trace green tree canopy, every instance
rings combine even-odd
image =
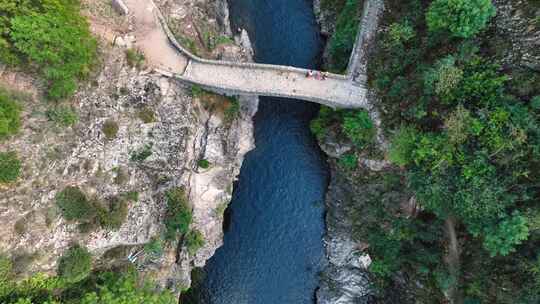
[[[483,29],[487,24],[490,18],[494,16],[496,12],[491,0],[436,0],[432,2],[426,15],[427,24],[430,31],[448,30],[454,37],[467,38],[471,37]]]

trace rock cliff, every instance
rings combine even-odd
[[[222,242],[222,213],[231,198],[232,184],[238,174],[245,153],[253,148],[252,118],[257,108],[257,98],[231,98],[204,92],[195,95],[192,88],[152,73],[150,67],[133,65],[124,55],[133,40],[143,38],[130,35],[129,17],[114,14],[108,0],[85,1],[84,8],[95,34],[101,38],[100,56],[101,63],[93,79],[82,87],[71,102],[80,119],[74,127],[62,128],[47,120],[38,82],[23,74],[4,68],[0,69],[0,80],[3,85],[27,92],[23,108],[24,124],[20,133],[11,140],[0,143],[0,150],[16,150],[24,164],[22,176],[17,183],[0,188],[0,221],[2,225],[0,236],[0,249],[12,257],[21,278],[37,271],[54,275],[58,257],[74,242],[87,246],[94,256],[96,264],[133,263],[139,270],[155,277],[162,285],[178,291],[189,286],[191,268],[203,266]],[[96,228],[86,232],[77,224],[63,219],[55,203],[55,195],[66,186],[78,186],[91,198],[103,201],[127,193],[137,193],[138,198],[130,199],[127,218],[118,230]],[[162,237],[166,204],[163,192],[178,185],[185,189],[193,210],[192,228],[199,230],[205,239],[204,246],[191,256],[178,242],[163,243],[163,254],[155,257],[143,249],[146,243]],[[227,7],[215,1],[164,1],[178,9],[192,10],[191,4],[208,5],[212,8],[207,14],[226,18],[215,24],[226,26],[216,28],[225,35],[231,31],[226,29],[228,12],[216,11]],[[213,51],[218,55],[237,60],[248,60],[249,51],[230,42]],[[115,136],[106,136],[103,130],[105,124],[116,125],[118,129]],[[149,154],[144,160],[136,160],[133,155],[144,150]],[[204,160],[209,166],[200,166],[200,160]]]

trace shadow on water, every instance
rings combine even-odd
[[[240,173],[239,181],[235,184],[232,203],[227,210],[226,230],[223,247],[219,248],[203,270],[197,270],[193,275],[195,288],[181,299],[181,303],[228,304],[312,304],[319,279],[318,275],[325,263],[322,239],[324,232],[324,197],[328,181],[328,171],[324,157],[309,129],[309,121],[317,114],[318,105],[294,100],[262,97],[258,112],[254,119],[256,148],[247,154]],[[258,62],[313,68],[318,67],[322,42],[312,9],[311,0],[230,0],[230,5],[233,28],[246,28],[250,33]]]

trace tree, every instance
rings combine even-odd
[[[488,228],[486,234],[484,241],[484,246],[488,251],[492,257],[498,255],[506,256],[507,255],[515,250],[515,246],[520,244],[529,237],[529,231],[526,218],[522,216],[517,212],[514,212],[514,214],[500,222],[497,226]]]
[[[91,255],[86,248],[80,246],[76,244],[70,247],[64,254],[60,259],[58,266],[58,273],[60,277],[64,279],[68,282],[73,283],[81,281],[89,275],[92,267],[92,260]]]
[[[71,1],[67,1],[71,4],[56,4],[55,8],[46,7],[45,12],[29,12],[13,17],[10,21],[9,38],[15,50],[40,70],[48,84],[48,96],[52,99],[61,99],[71,96],[77,88],[76,80],[87,76],[96,58],[97,43],[90,33],[88,24],[79,14],[78,7],[73,5]]]
[[[494,16],[496,12],[491,0],[434,0],[431,4],[426,15],[427,23],[429,30],[433,32],[444,30],[449,31],[453,36],[461,38],[469,38],[473,36],[483,29],[487,24],[490,18]]]

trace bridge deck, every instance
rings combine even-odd
[[[159,10],[152,1],[144,0],[124,0],[134,21],[134,28],[137,39],[136,46],[143,51],[149,64],[159,72],[178,79],[212,89],[226,91],[237,94],[272,96],[300,99],[327,105],[332,107],[349,108],[366,107],[366,88],[353,82],[350,76],[330,74],[326,80],[320,80],[305,77],[307,70],[284,66],[248,63],[239,63],[202,59],[185,50],[175,39]]]

